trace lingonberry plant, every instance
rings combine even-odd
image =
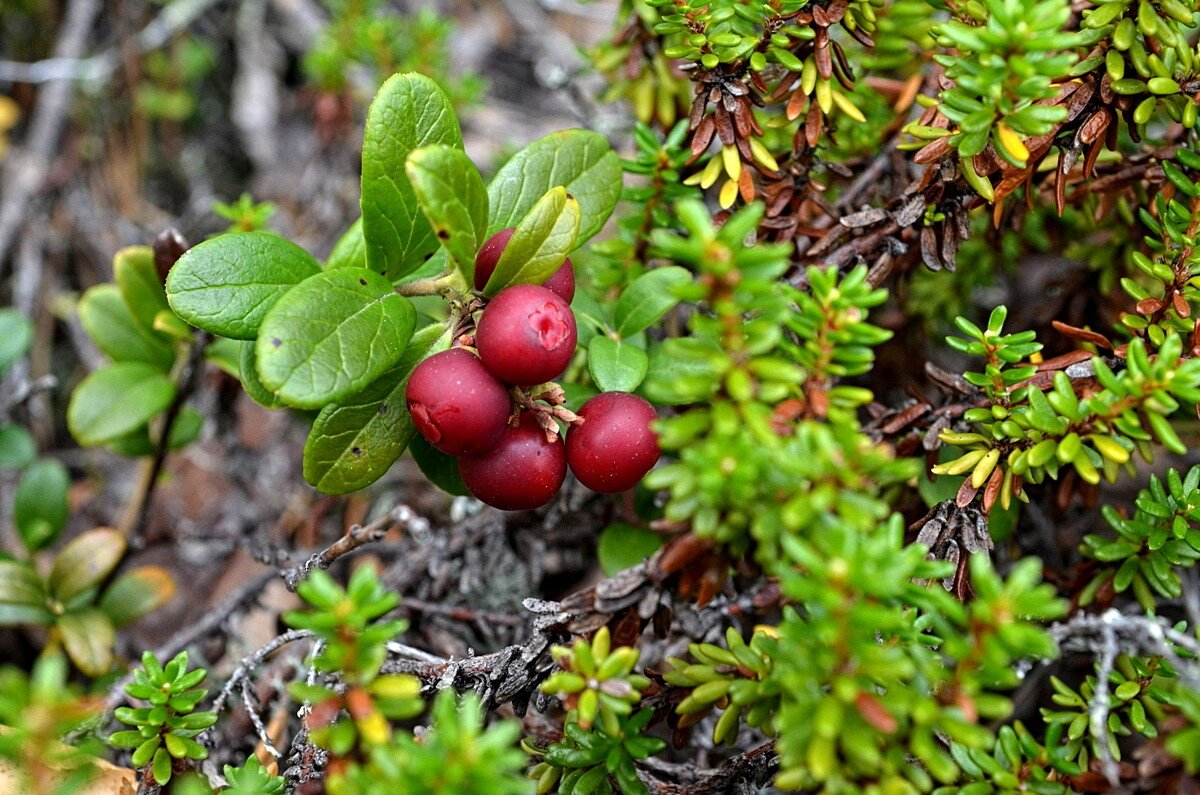
[[[82,328],[108,360],[76,386],[65,417],[77,441],[150,461],[139,483],[155,484],[167,453],[199,437],[205,421],[187,399],[206,360],[238,380],[249,398],[307,428],[301,475],[332,506],[367,522],[283,574],[308,607],[285,614],[291,629],[231,665],[210,713],[184,656],[161,668],[151,653],[124,692],[151,704],[114,713],[135,728],[110,735],[150,786],[197,771],[216,787],[219,765],[260,757],[268,767],[225,768],[230,788],[309,792],[586,793],[742,792],[761,787],[815,793],[1041,793],[1191,791],[1200,770],[1200,469],[1193,461],[1200,391],[1199,0],[768,0],[626,0],[613,37],[592,52],[595,65],[638,118],[629,141],[581,129],[554,133],[521,148],[489,176],[468,156],[452,98],[429,77],[401,73],[384,82],[366,114],[359,217],[322,259],[273,231],[249,199],[225,213],[235,228],[190,246],[172,234],[116,254],[113,284],[89,288],[76,305]],[[126,548],[120,532],[94,529],[45,554],[66,521],[67,470],[34,460],[32,444],[8,418],[0,429],[0,465],[23,470],[14,509],[20,560],[0,560],[0,624],[38,627],[48,660],[62,646],[84,675],[101,678],[122,664],[114,631],[169,590],[141,569],[112,576]],[[385,477],[407,451],[446,499],[446,526],[434,528],[410,508],[365,507],[398,491]],[[429,593],[474,594],[518,569],[543,586],[517,606],[488,591],[475,605],[434,603]],[[404,530],[341,580],[324,570],[395,526]],[[37,691],[54,732],[79,731],[74,698],[51,699]],[[340,26],[367,35],[378,29],[345,5]],[[16,324],[0,346],[0,367],[23,351]],[[253,734],[224,719],[240,691]],[[5,742],[33,778],[47,760]],[[314,79],[347,61],[310,58]],[[608,576],[576,588],[597,560]]]

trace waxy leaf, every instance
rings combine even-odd
[[[155,415],[167,408],[175,396],[176,386],[160,370],[151,365],[140,362],[118,362],[88,375],[74,391],[68,405],[67,418],[70,431],[81,445],[88,446],[103,444],[130,433],[145,424]]]
[[[461,131],[449,100],[435,82],[422,75],[410,73],[393,76],[381,87],[370,107],[364,132],[361,207],[368,268],[391,281],[398,280],[416,269],[438,245],[433,229],[423,213],[405,171],[406,158],[415,150],[435,143],[462,148]]]
[[[607,526],[601,533],[598,542],[597,555],[601,566],[607,576],[612,576],[623,570],[639,564],[660,548],[662,544],[662,537],[649,530],[627,524],[618,523]]]
[[[254,401],[260,405],[270,409],[282,408],[284,404],[277,395],[262,384],[258,374],[256,354],[257,346],[252,342],[243,342],[239,362],[239,377],[245,392]]]
[[[115,361],[139,361],[151,364],[165,372],[171,368],[175,358],[172,346],[154,332],[146,329],[134,319],[117,286],[110,284],[102,284],[89,289],[80,300],[78,310],[80,321],[87,333],[103,353]]]
[[[22,426],[14,424],[0,425],[0,469],[19,470],[29,465],[36,456],[37,450],[35,441],[28,431]]]
[[[319,408],[366,387],[401,359],[413,330],[416,315],[410,302],[395,292],[390,282],[370,270],[354,268],[343,268],[315,274],[283,296],[264,318],[255,351],[258,373],[263,385],[287,405],[303,408]]]
[[[580,228],[577,243],[586,241],[598,232],[614,209],[622,191],[622,170],[619,158],[602,135],[587,130],[570,130],[552,134],[535,141],[511,158],[499,171],[488,186],[489,204],[489,233],[517,225],[549,189],[561,186],[580,204]]]
[[[408,157],[406,171],[424,213],[449,256],[470,285],[473,279],[475,255],[486,238],[488,197],[482,178],[474,164],[461,149],[443,145],[435,145],[414,151]]]
[[[597,335],[591,341],[588,347],[588,367],[593,379],[601,391],[613,391],[632,392],[641,384],[646,375],[650,360],[646,352],[628,343],[619,342],[607,336]]]
[[[98,606],[116,627],[121,627],[165,605],[175,593],[174,581],[166,570],[157,566],[143,566],[123,572],[106,590]]]
[[[508,286],[516,284],[540,284],[560,268],[578,238],[580,225],[580,208],[578,202],[568,196],[565,188],[557,187],[548,191],[530,210],[517,226],[512,238],[505,248],[484,290],[485,294],[491,296]]]
[[[323,267],[327,270],[346,267],[366,268],[365,240],[363,236],[362,221],[361,216],[347,230],[335,244]]]
[[[86,532],[71,540],[57,555],[52,566],[48,581],[51,594],[60,601],[66,602],[75,596],[97,585],[108,577],[123,556],[126,548],[125,538],[119,531],[109,528],[98,528]]]
[[[155,319],[159,311],[170,311],[163,283],[159,279],[152,249],[143,245],[120,250],[114,257],[113,264],[115,280],[126,305],[135,320],[146,332],[154,333]]]
[[[182,318],[197,327],[223,337],[246,340],[255,338],[263,318],[277,300],[294,286],[321,270],[316,260],[302,248],[276,235],[264,232],[240,232],[220,235],[197,245],[183,254],[170,271],[166,283],[166,291],[171,308]]]
[[[0,309],[0,373],[6,370],[12,363],[25,354],[33,340],[33,328],[29,321],[18,311],[14,309]]]
[[[198,438],[203,429],[204,416],[192,408],[183,406],[172,424],[168,441],[168,450],[181,449]],[[131,457],[152,456],[158,449],[157,441],[151,439],[149,426],[145,425],[130,433],[108,442],[107,446],[120,455]]]
[[[50,543],[65,526],[68,516],[67,494],[70,483],[68,472],[62,464],[52,459],[45,459],[34,462],[23,472],[18,482],[14,498],[13,520],[23,544],[29,551],[36,551]]]
[[[89,676],[96,677],[105,674],[112,665],[115,639],[115,631],[113,625],[105,614],[95,608],[66,614],[59,617],[56,626],[62,637],[63,643],[69,657],[81,671]]]
[[[413,458],[422,472],[429,481],[443,491],[454,496],[468,496],[469,493],[459,473],[457,459],[434,448],[420,434],[414,434],[408,446]]]
[[[617,333],[623,337],[628,337],[647,328],[658,320],[680,300],[674,294],[674,290],[682,285],[690,283],[692,278],[690,272],[679,266],[669,266],[649,271],[641,276],[626,288],[619,297],[614,312],[614,321]]]
[[[326,406],[317,417],[304,449],[303,472],[305,479],[323,493],[332,494],[348,493],[365,487],[381,477],[403,452],[415,432],[405,401],[405,388],[412,369],[427,356],[446,349],[450,342],[449,332],[442,324],[424,327],[414,335],[400,362],[364,390],[345,399]]]
[[[31,564],[16,561],[0,560],[0,626],[24,623],[49,624],[53,618],[46,608],[46,596],[42,582]]]

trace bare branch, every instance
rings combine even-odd
[[[429,522],[406,505],[401,504],[365,526],[355,525],[342,537],[325,549],[314,554],[300,566],[290,568],[282,572],[282,576],[289,590],[294,591],[299,584],[305,580],[314,569],[326,570],[342,557],[367,544],[381,541],[394,526],[401,525],[410,531],[423,532],[429,530]]]

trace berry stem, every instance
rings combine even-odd
[[[420,279],[399,285],[395,289],[398,294],[408,297],[439,295],[449,292],[461,292],[465,290],[466,285],[458,269],[451,269],[437,276],[424,279]]]

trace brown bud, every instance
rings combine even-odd
[[[161,280],[165,283],[168,272],[175,263],[189,248],[189,244],[179,231],[172,227],[164,230],[154,240],[152,246],[156,269]]]

